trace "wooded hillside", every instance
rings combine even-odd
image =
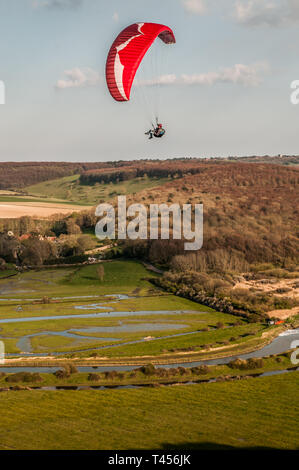
[[[92,168],[104,168],[110,165],[103,163],[78,163],[56,162],[5,162],[0,164],[0,189],[17,189],[41,182],[57,178],[74,174],[77,174]]]

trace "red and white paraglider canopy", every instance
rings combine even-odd
[[[130,98],[130,94],[135,75],[144,56],[158,36],[165,44],[172,44],[176,42],[173,31],[168,27],[164,25],[152,23],[135,23],[123,30],[115,40],[109,52],[106,65],[106,75],[107,85],[112,96],[117,101],[128,101]]]

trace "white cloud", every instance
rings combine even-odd
[[[171,85],[177,83],[177,78],[175,74],[170,74],[168,75],[163,75],[159,77],[151,79],[145,80],[140,80],[136,79],[134,83],[135,86],[144,86],[163,85]]]
[[[76,8],[82,4],[83,0],[34,0],[32,3],[33,8],[43,8],[43,7],[51,9],[72,9]]]
[[[182,0],[183,5],[186,11],[187,11],[190,13],[202,15],[203,14],[206,12],[206,5],[205,0]]]
[[[86,87],[95,86],[99,84],[101,80],[99,73],[90,68],[81,69],[77,67],[70,70],[63,71],[66,78],[58,80],[55,86],[59,89],[74,88],[81,88]]]
[[[250,26],[258,26],[262,25],[277,26],[293,23],[299,21],[299,0],[237,0],[235,3],[235,8],[234,15],[238,22]]]
[[[246,86],[258,86],[262,80],[261,75],[267,71],[269,67],[266,63],[257,63],[252,65],[237,64],[230,68],[225,68],[217,72],[212,72],[204,74],[194,75],[182,75],[182,80],[184,84],[191,85],[195,84],[206,85],[213,85],[217,83],[227,83],[240,84]]]
[[[202,15],[210,11],[225,17],[233,17],[240,24],[251,26],[281,26],[299,23],[299,0],[181,0],[181,3],[186,11],[192,14]]]
[[[220,83],[226,83],[237,84],[245,86],[258,86],[262,81],[262,75],[269,70],[269,66],[265,63],[262,62],[249,65],[237,64],[229,68],[224,68],[217,72],[212,72],[200,74],[194,74],[192,75],[184,74],[179,77],[173,74],[169,75],[164,75],[155,79],[138,81],[136,80],[135,85],[138,86],[169,85],[186,85],[184,86],[199,85],[211,86]]]
[[[113,16],[112,17],[113,20],[117,23],[119,20],[119,16],[118,12],[114,12]]]

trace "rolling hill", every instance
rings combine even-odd
[[[97,205],[102,201],[106,201],[113,198],[118,195],[134,194],[146,189],[153,188],[161,185],[168,181],[166,177],[162,179],[142,177],[129,180],[117,183],[86,185],[80,183],[78,174],[49,181],[26,187],[25,190],[28,195],[37,197],[56,198],[74,203],[88,205]]]

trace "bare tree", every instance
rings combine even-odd
[[[98,268],[96,270],[97,276],[101,283],[102,281],[103,283],[105,273],[104,268],[104,267],[101,263],[100,265],[96,267]]]

